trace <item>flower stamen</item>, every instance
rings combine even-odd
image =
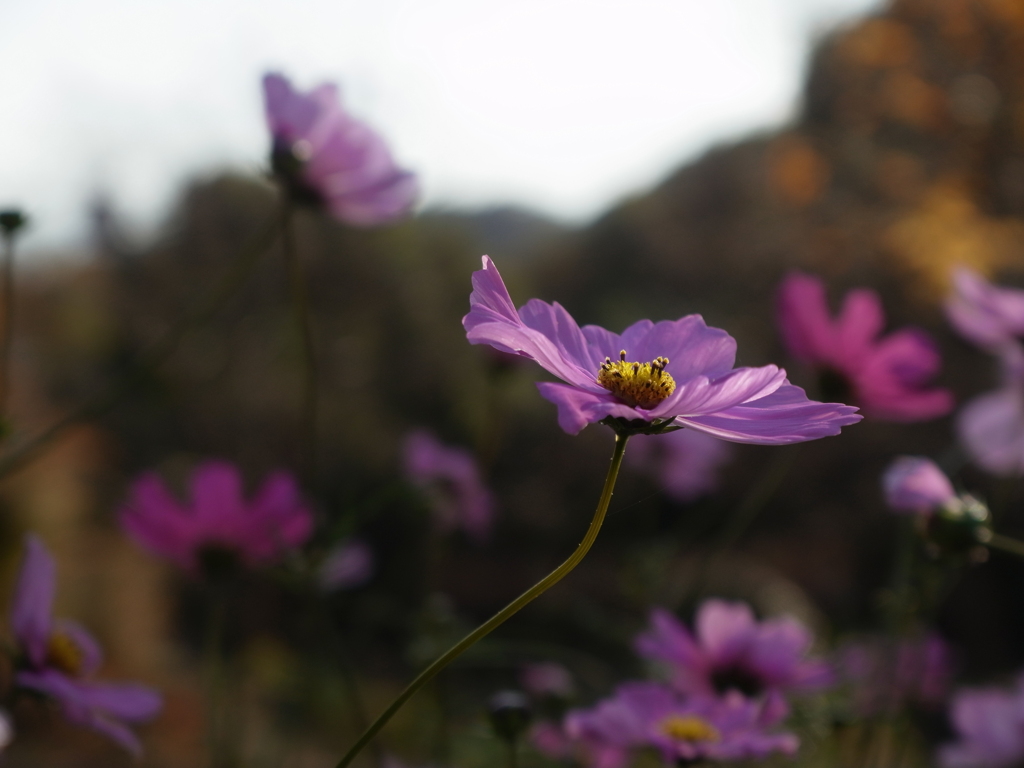
[[[72,638],[64,632],[56,631],[51,634],[47,644],[47,650],[46,661],[49,666],[56,668],[72,676],[76,676],[81,672],[83,664],[83,655],[81,650]]]
[[[600,367],[596,382],[630,406],[650,409],[670,396],[676,388],[676,384],[672,376],[665,369],[670,362],[668,358],[659,356],[652,362],[630,362],[626,360],[627,351],[621,350],[619,361],[613,361],[608,356]]]
[[[698,742],[718,742],[721,737],[719,731],[704,719],[696,716],[671,715],[660,723],[659,728],[663,734],[674,740],[693,743]]]

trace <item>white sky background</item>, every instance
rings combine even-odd
[[[309,0],[0,0],[0,206],[19,205],[33,217],[27,249],[51,249],[79,241],[88,231],[86,205],[97,192],[110,196],[119,212],[144,229],[158,224],[184,179],[226,167],[259,172],[268,147],[258,78],[268,69],[281,70],[304,90],[324,80],[338,81],[347,107],[387,136],[400,162],[420,174],[427,205],[479,207],[510,201],[574,222],[595,214],[619,198],[654,183],[682,161],[720,140],[782,122],[793,113],[814,35],[844,19],[879,5],[878,0]]]

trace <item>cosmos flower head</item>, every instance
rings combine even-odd
[[[407,477],[429,497],[439,528],[446,531],[460,529],[476,541],[486,541],[493,526],[496,504],[492,493],[483,481],[476,459],[468,450],[443,444],[431,433],[425,430],[418,430],[408,434],[404,441],[404,470]]]
[[[747,604],[713,599],[704,602],[697,611],[693,633],[670,612],[659,608],[651,611],[650,628],[636,638],[634,645],[640,656],[666,664],[671,685],[682,694],[704,696],[722,695],[731,691],[765,702],[765,717],[772,722],[780,721],[789,710],[784,695],[791,692],[807,692],[823,688],[832,682],[832,673],[826,662],[808,656],[814,637],[805,626],[792,617],[773,618],[758,622]]]
[[[483,269],[473,274],[470,312],[462,320],[471,344],[489,344],[500,351],[532,359],[565,383],[545,382],[537,384],[542,395],[557,406],[559,426],[574,435],[589,424],[603,422],[624,433],[656,433],[685,426],[730,441],[763,444],[787,444],[838,434],[841,427],[861,420],[854,407],[810,401],[802,390],[789,384],[784,371],[772,365],[756,368],[733,368],[737,344],[725,331],[708,327],[698,314],[673,321],[640,320],[618,335],[597,326],[580,327],[562,306],[533,299],[517,311],[493,262],[484,255]]]
[[[278,73],[266,74],[263,80],[266,119],[272,138],[272,163],[275,173],[287,186],[294,200],[324,207],[336,218],[346,223],[359,226],[375,226],[398,218],[409,212],[417,198],[418,188],[415,175],[396,166],[384,140],[368,126],[348,114],[340,104],[337,88],[332,84],[324,84],[306,93],[295,90],[288,79]]]
[[[939,763],[943,768],[1008,768],[1019,765],[1024,759],[1024,676],[1011,689],[991,688],[964,689],[953,696],[949,716],[958,740],[941,747],[938,753]]]
[[[938,510],[956,503],[958,498],[950,480],[934,462],[924,457],[902,456],[896,458],[888,468],[883,476],[882,482],[887,503],[894,511],[929,515]]]
[[[151,688],[131,683],[113,683],[98,681],[93,678],[103,662],[99,643],[82,627],[73,621],[52,618],[52,608],[56,587],[56,564],[40,539],[31,535],[26,538],[24,559],[15,589],[10,616],[11,628],[23,654],[14,677],[16,685],[45,695],[56,702],[69,722],[88,727],[107,736],[136,756],[142,753],[141,745],[129,725],[149,721],[158,714],[162,706],[161,696]]]
[[[874,291],[859,288],[848,293],[839,314],[834,319],[830,314],[824,285],[820,278],[793,272],[783,280],[778,293],[777,310],[778,322],[784,343],[793,357],[817,369],[823,396],[849,400],[860,406],[869,418],[899,422],[912,422],[932,419],[949,413],[955,404],[950,390],[928,386],[928,382],[939,372],[941,359],[935,344],[927,334],[917,329],[903,329],[881,337],[885,321],[880,299]]]
[[[799,746],[798,738],[791,734],[771,731],[762,718],[762,706],[733,691],[721,697],[683,697],[676,691],[662,684],[650,682],[632,682],[621,685],[613,696],[586,710],[574,710],[566,716],[563,726],[567,744],[566,750],[578,754],[591,768],[619,768],[628,764],[634,751],[645,748],[654,748],[668,765],[688,764],[702,760],[714,762],[764,758],[774,753],[793,754]]]
[[[154,472],[143,473],[132,485],[128,499],[119,512],[122,527],[143,548],[174,563],[189,573],[214,577],[227,574],[237,565],[255,568],[272,564],[307,541],[313,529],[313,516],[303,501],[293,477],[287,472],[280,471],[270,474],[250,500],[245,498],[241,473],[235,465],[221,461],[210,461],[196,466],[191,475],[189,500],[183,504],[173,496],[161,478]]]
[[[958,268],[953,275],[954,291],[945,304],[946,315],[952,325],[964,338],[989,351],[1000,352],[1008,346],[1019,346],[1024,336],[1024,290],[995,286],[975,271],[965,268]]]
[[[663,436],[638,435],[630,442],[630,450],[626,458],[627,463],[653,476],[667,496],[678,502],[687,503],[715,491],[719,483],[719,469],[733,457],[734,452],[729,443],[706,434],[689,429],[684,429],[671,432]]]

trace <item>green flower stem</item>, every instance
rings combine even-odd
[[[77,407],[44,429],[13,446],[0,457],[0,478],[22,467],[36,457],[44,447],[79,422],[102,415],[116,405],[145,379],[145,374],[157,368],[173,355],[187,335],[208,321],[231,295],[243,284],[267,249],[278,228],[276,217],[270,217],[266,227],[238,253],[227,273],[215,285],[177,325],[138,358],[124,376],[87,399]]]
[[[578,565],[586,555],[596,539],[605,519],[621,464],[628,436],[617,433],[613,454],[598,504],[590,525],[578,547],[561,565],[464,638],[419,674],[362,735],[339,762],[336,768],[346,768],[360,752],[415,693],[464,652],[562,579]]]
[[[1024,542],[1018,540],[998,533],[990,532],[989,536],[980,537],[983,544],[991,549],[995,549],[1021,557],[1024,557]]]
[[[285,259],[289,273],[292,306],[295,324],[300,337],[303,368],[303,388],[301,404],[301,444],[305,451],[304,464],[308,479],[316,478],[317,452],[318,368],[314,343],[311,313],[304,269],[294,241],[293,220],[293,204],[286,190],[282,190],[282,228]]]

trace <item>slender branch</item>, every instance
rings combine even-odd
[[[1024,557],[1024,542],[1018,540],[998,533],[991,532],[986,537],[979,537],[984,545],[1020,557]]]
[[[287,192],[282,197],[282,229],[285,257],[290,277],[292,305],[295,323],[300,337],[303,365],[303,387],[301,411],[301,425],[302,444],[305,450],[304,463],[308,479],[315,478],[317,462],[318,369],[313,333],[311,312],[304,269],[294,241],[293,222],[293,206]]]
[[[586,533],[575,551],[557,568],[464,638],[419,674],[363,734],[339,762],[336,768],[346,768],[365,746],[415,693],[464,652],[514,615],[524,607],[560,581],[579,564],[591,548],[603,524],[612,495],[628,437],[617,433],[613,454],[596,510]]]
[[[94,395],[46,428],[16,445],[0,456],[0,478],[30,462],[48,444],[78,422],[101,415],[116,405],[121,399],[145,380],[144,373],[161,365],[175,352],[182,341],[190,332],[210,319],[225,300],[243,283],[267,248],[277,228],[277,221],[272,218],[267,225],[253,241],[236,256],[231,268],[206,297],[172,329],[148,350],[140,355],[123,377]]]

